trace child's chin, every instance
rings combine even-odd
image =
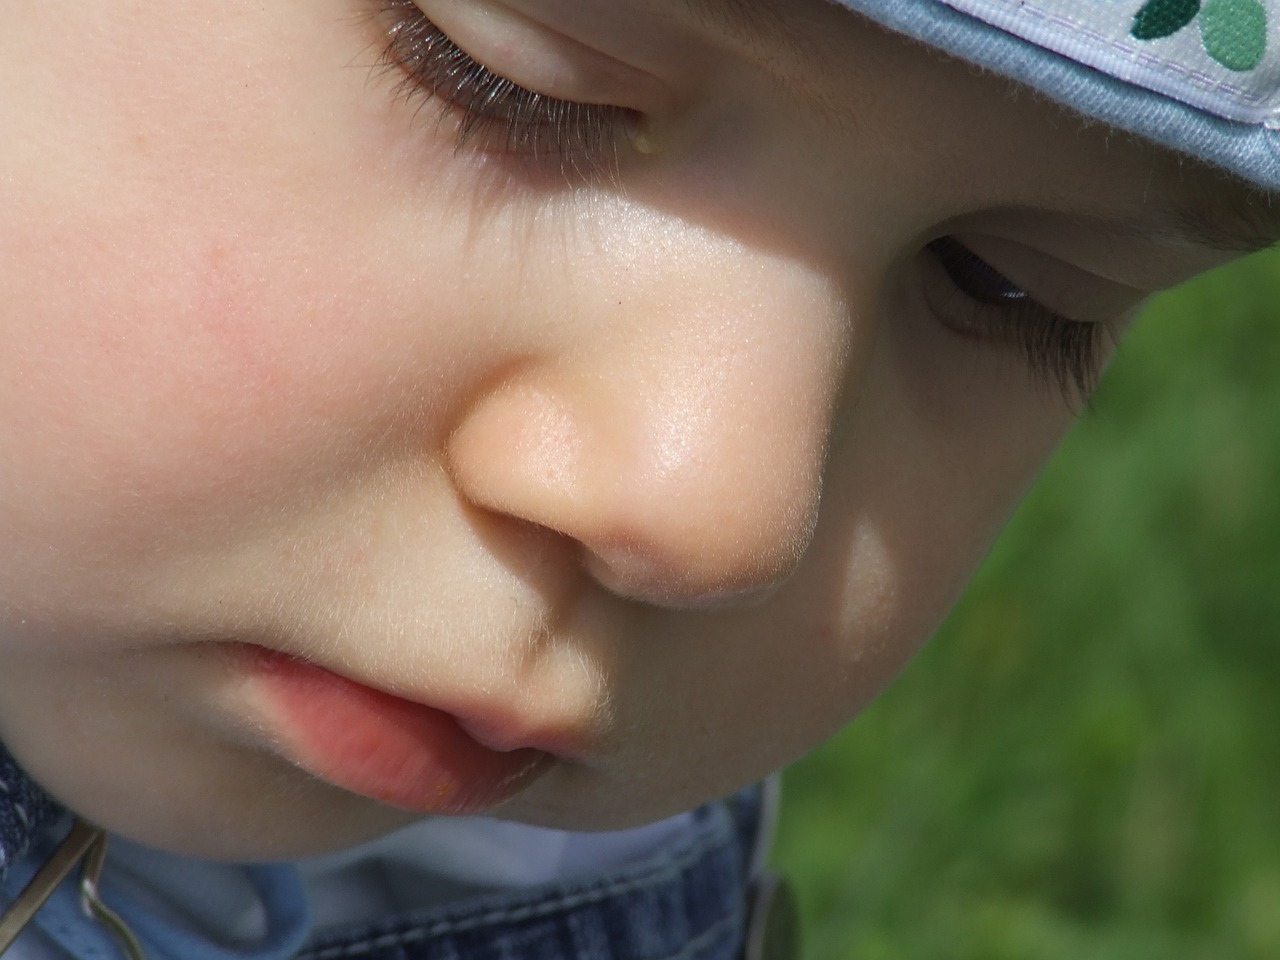
[[[147,804],[120,809],[93,809],[91,804],[75,806],[85,818],[133,841],[179,855],[222,861],[247,862],[289,860],[328,853],[378,838],[422,818],[421,814],[395,808],[308,777],[301,783],[288,783],[290,776],[263,789],[220,796],[209,795],[208,802],[191,803],[189,797],[150,796]]]
[[[278,821],[254,822],[231,824],[220,835],[180,833],[137,837],[139,842],[180,855],[218,861],[237,862],[287,861],[337,852],[377,839],[420,819],[420,815],[398,812],[398,817],[365,817],[359,822],[349,821],[333,824],[331,828],[314,829],[313,825],[299,823],[290,816]]]

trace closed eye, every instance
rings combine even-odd
[[[950,329],[965,336],[1009,346],[1020,353],[1036,378],[1055,385],[1066,397],[1086,398],[1092,391],[1101,372],[1109,332],[1106,324],[1072,320],[1046,307],[955,238],[946,235],[929,243],[926,249],[940,267],[950,285],[949,294],[930,296],[930,301],[940,321]]]
[[[381,0],[387,38],[380,62],[404,74],[397,91],[408,99],[421,97],[440,106],[440,120],[451,120],[458,148],[469,147],[535,162],[554,161],[565,172],[589,179],[616,166],[618,142],[636,121],[636,112],[615,106],[562,99],[525,88],[476,60],[429,20],[413,0]]]

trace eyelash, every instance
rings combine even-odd
[[[952,284],[954,294],[941,303],[942,322],[960,334],[1008,345],[1022,354],[1036,379],[1054,385],[1067,397],[1089,397],[1099,377],[1108,328],[1102,323],[1075,321],[1054,312],[1017,287],[985,261],[952,237],[941,237],[926,246]]]
[[[633,111],[610,105],[584,103],[555,98],[523,87],[480,64],[431,22],[413,0],[382,0],[387,39],[378,63],[404,73],[398,92],[407,99],[422,97],[441,106],[440,120],[456,117],[455,137],[458,149],[481,140],[480,148],[535,161],[556,160],[562,173],[590,179],[616,168],[618,138],[638,118]],[[1104,324],[1071,321],[1041,305],[962,244],[950,237],[942,237],[926,246],[952,284],[953,294],[940,306],[941,321],[961,335],[1006,344],[1021,352],[1037,380],[1054,383],[1065,396],[1088,397],[1100,374]]]
[[[441,106],[440,120],[456,117],[454,134],[459,149],[468,145],[538,162],[555,160],[563,173],[589,180],[616,167],[618,137],[636,121],[636,113],[620,107],[564,100],[527,89],[481,65],[431,22],[413,0],[382,0],[388,38],[379,61],[382,66],[398,68],[404,76],[398,90],[407,100],[421,96]]]

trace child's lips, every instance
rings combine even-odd
[[[480,742],[450,713],[367,686],[308,661],[259,647],[251,647],[251,677],[264,696],[285,755],[299,766],[329,783],[400,808],[435,814],[469,814],[484,811],[519,793],[552,767],[553,757],[531,746],[499,751]]]

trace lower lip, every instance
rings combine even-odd
[[[546,771],[551,758],[540,750],[524,748],[503,752],[485,747],[466,733],[453,715],[361,684],[309,662],[260,648],[253,648],[255,664],[252,672],[256,684],[264,691],[287,754],[303,769],[338,787],[416,812],[457,815],[482,812],[513,796]]]

